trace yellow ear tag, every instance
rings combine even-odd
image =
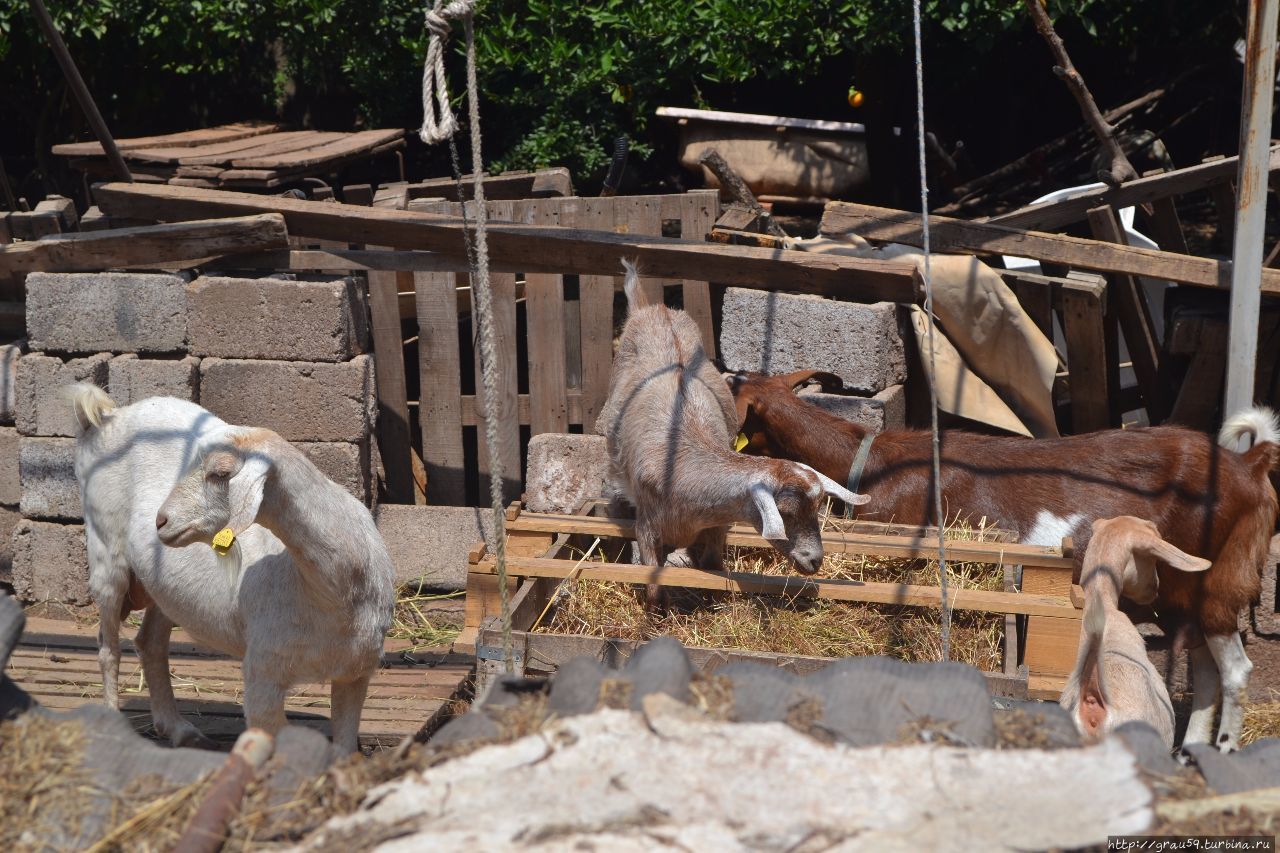
[[[735,451],[740,452],[748,445],[749,441],[744,433],[740,432],[735,438],[733,446]]]
[[[228,527],[219,531],[212,539],[212,547],[220,556],[224,556],[235,541],[235,536],[234,531]]]

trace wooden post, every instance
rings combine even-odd
[[[1108,397],[1108,371],[1105,311],[1103,298],[1099,288],[1071,287],[1064,285],[1061,289],[1062,315],[1067,351],[1073,433],[1078,434],[1107,428],[1110,424]]]
[[[1231,270],[1231,304],[1228,349],[1228,368],[1224,409],[1229,415],[1253,404],[1254,380],[1261,292],[1262,262],[1268,180],[1267,168],[1275,77],[1277,16],[1280,0],[1250,0],[1245,56],[1244,89],[1241,126],[1237,208]]]

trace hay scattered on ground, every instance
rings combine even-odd
[[[401,591],[396,603],[392,627],[388,634],[388,639],[409,641],[412,645],[404,651],[412,652],[451,646],[461,631],[462,626],[458,614],[438,608],[438,603],[458,599],[464,593],[425,594],[417,590],[407,588]]]
[[[598,580],[576,580],[538,632],[572,634],[640,641],[663,635],[675,637],[687,646],[741,649],[751,651],[824,657],[886,655],[909,661],[937,661],[940,655],[940,617],[937,609],[850,603],[800,597],[715,593],[670,589],[671,606],[665,614],[647,612],[638,587]],[[828,553],[818,578],[936,586],[938,579],[937,561]],[[990,671],[1001,668],[1004,619],[1001,615],[954,611],[951,632],[951,658]],[[729,548],[725,564],[731,571],[778,575],[794,575],[790,562],[771,549]],[[996,565],[948,561],[948,578],[952,588],[1003,590],[1003,569]],[[954,525],[947,530],[948,538],[991,542],[991,528]],[[838,529],[843,522],[833,521],[830,526]]]
[[[29,713],[15,720],[0,723],[0,850],[36,850],[52,844],[55,838],[71,839],[78,835],[82,823],[92,810],[94,802],[85,790],[90,784],[90,776],[81,766],[87,736],[80,721],[55,722]]]
[[[1244,719],[1240,743],[1242,747],[1261,739],[1269,737],[1280,737],[1280,696],[1273,689],[1265,700],[1248,702],[1245,706]]]

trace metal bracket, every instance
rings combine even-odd
[[[503,649],[499,646],[477,645],[476,652],[476,660],[504,662],[505,659]],[[524,660],[523,653],[517,649],[513,649],[513,662],[518,667],[523,664]]]

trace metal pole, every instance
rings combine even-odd
[[[1227,372],[1224,411],[1227,416],[1253,405],[1267,190],[1268,186],[1273,93],[1276,81],[1277,12],[1280,0],[1250,0],[1246,43],[1234,245],[1233,250]]]
[[[93,131],[103,147],[109,165],[118,180],[132,182],[133,178],[114,141],[61,36],[41,0],[28,0],[37,21],[51,47],[69,85]]]

